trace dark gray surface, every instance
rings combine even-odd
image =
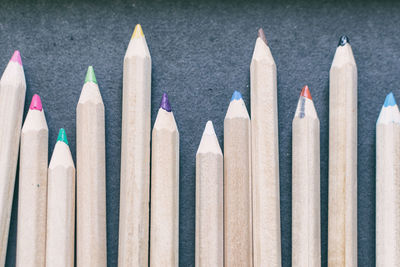
[[[282,266],[290,266],[291,258],[291,124],[301,87],[305,84],[309,84],[321,123],[321,183],[322,261],[324,267],[327,262],[328,135],[328,86],[329,70],[339,36],[346,33],[350,38],[358,68],[359,79],[358,94],[358,250],[359,266],[375,266],[375,123],[385,96],[391,89],[400,98],[399,30],[400,4],[356,3],[344,3],[334,4],[326,1],[295,3],[224,2],[210,1],[197,4],[193,1],[180,3],[169,1],[112,1],[95,3],[70,1],[56,4],[44,1],[33,5],[30,1],[0,1],[0,69],[3,70],[15,49],[21,49],[27,83],[25,113],[33,93],[41,94],[49,128],[49,155],[51,155],[59,127],[65,127],[75,159],[75,109],[88,65],[93,64],[106,109],[107,170],[107,210],[108,266],[117,266],[118,249],[119,186],[122,84],[122,62],[135,23],[142,23],[152,57],[153,66],[152,83],[152,126],[155,119],[162,91],[168,92],[180,133],[180,266],[194,266],[195,208],[195,155],[206,120],[213,120],[220,142],[223,147],[223,120],[233,90],[241,91],[249,109],[249,67],[258,27],[264,27],[278,69],[280,176],[282,236]],[[15,266],[17,211],[17,190],[16,186],[6,266]]]

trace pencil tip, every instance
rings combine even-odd
[[[262,39],[266,45],[268,44],[267,41],[265,34],[262,28],[261,27],[258,31],[258,37]]]
[[[312,100],[311,94],[308,86],[306,84],[302,89],[300,96],[307,98],[311,100]]]
[[[142,28],[140,24],[137,24],[135,27],[134,31],[131,38],[132,39],[139,37],[143,37],[144,35]]]
[[[58,136],[57,141],[59,141],[63,142],[68,145],[68,142],[66,133],[64,129],[62,127],[59,131],[59,132]]]
[[[39,95],[35,94],[32,98],[31,105],[30,103],[30,108],[28,109],[33,110],[37,110],[42,111],[42,104],[41,99]]]
[[[168,112],[171,112],[171,107],[168,97],[169,96],[165,93],[163,93],[161,102],[160,104],[160,108],[161,108]]]
[[[20,54],[21,53],[17,50],[16,49],[10,61],[16,62],[20,64],[22,67],[22,62]]]
[[[212,121],[208,121],[206,124],[206,126],[204,132],[205,133],[209,135],[211,135],[215,134],[215,133]]]
[[[395,106],[396,104],[396,102],[394,96],[392,92],[391,92],[386,96],[385,100],[384,105],[384,107],[392,106]]]
[[[93,82],[93,83],[97,84],[97,82],[94,71],[93,66],[89,66],[87,72],[85,80],[85,83],[89,82]]]
[[[235,90],[232,96],[231,101],[231,102],[235,100],[239,100],[242,99],[242,96],[240,92],[236,91]]]
[[[344,35],[340,37],[339,41],[338,46],[344,46],[345,44],[350,43],[349,38],[345,35]]]

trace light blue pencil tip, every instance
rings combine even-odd
[[[396,102],[394,96],[392,92],[390,92],[386,97],[384,104],[384,107],[393,106],[397,105],[396,104]]]
[[[235,90],[232,96],[231,101],[231,102],[235,100],[239,100],[242,99],[242,96],[240,92],[236,91]]]

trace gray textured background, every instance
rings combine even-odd
[[[41,94],[50,132],[49,148],[51,156],[59,127],[65,127],[75,159],[75,109],[88,65],[93,65],[104,101],[106,110],[107,170],[107,210],[108,266],[117,266],[118,251],[119,186],[122,84],[122,62],[135,23],[142,23],[152,57],[153,66],[152,83],[152,126],[155,119],[162,91],[168,92],[180,133],[180,266],[194,266],[195,208],[195,155],[206,120],[213,120],[221,146],[223,145],[223,120],[233,90],[241,91],[249,109],[249,67],[258,27],[264,27],[278,70],[280,174],[282,237],[282,266],[290,266],[291,258],[291,124],[301,87],[305,84],[309,85],[321,122],[321,205],[322,227],[322,264],[326,267],[327,259],[328,142],[328,74],[339,36],[346,33],[350,38],[359,72],[358,103],[358,167],[358,250],[359,266],[375,266],[375,123],[386,94],[391,90],[400,98],[399,36],[400,4],[356,3],[318,1],[312,4],[306,1],[271,3],[246,1],[248,3],[208,1],[197,4],[194,0],[186,2],[170,1],[107,1],[94,3],[90,1],[54,1],[0,1],[0,69],[3,70],[15,49],[21,49],[27,83],[25,113],[33,93]],[[17,211],[16,199],[18,195],[16,186],[7,257],[7,266],[15,266]]]

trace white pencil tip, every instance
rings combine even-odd
[[[211,135],[215,135],[215,132],[212,121],[208,121],[205,128],[204,133],[204,134]]]

